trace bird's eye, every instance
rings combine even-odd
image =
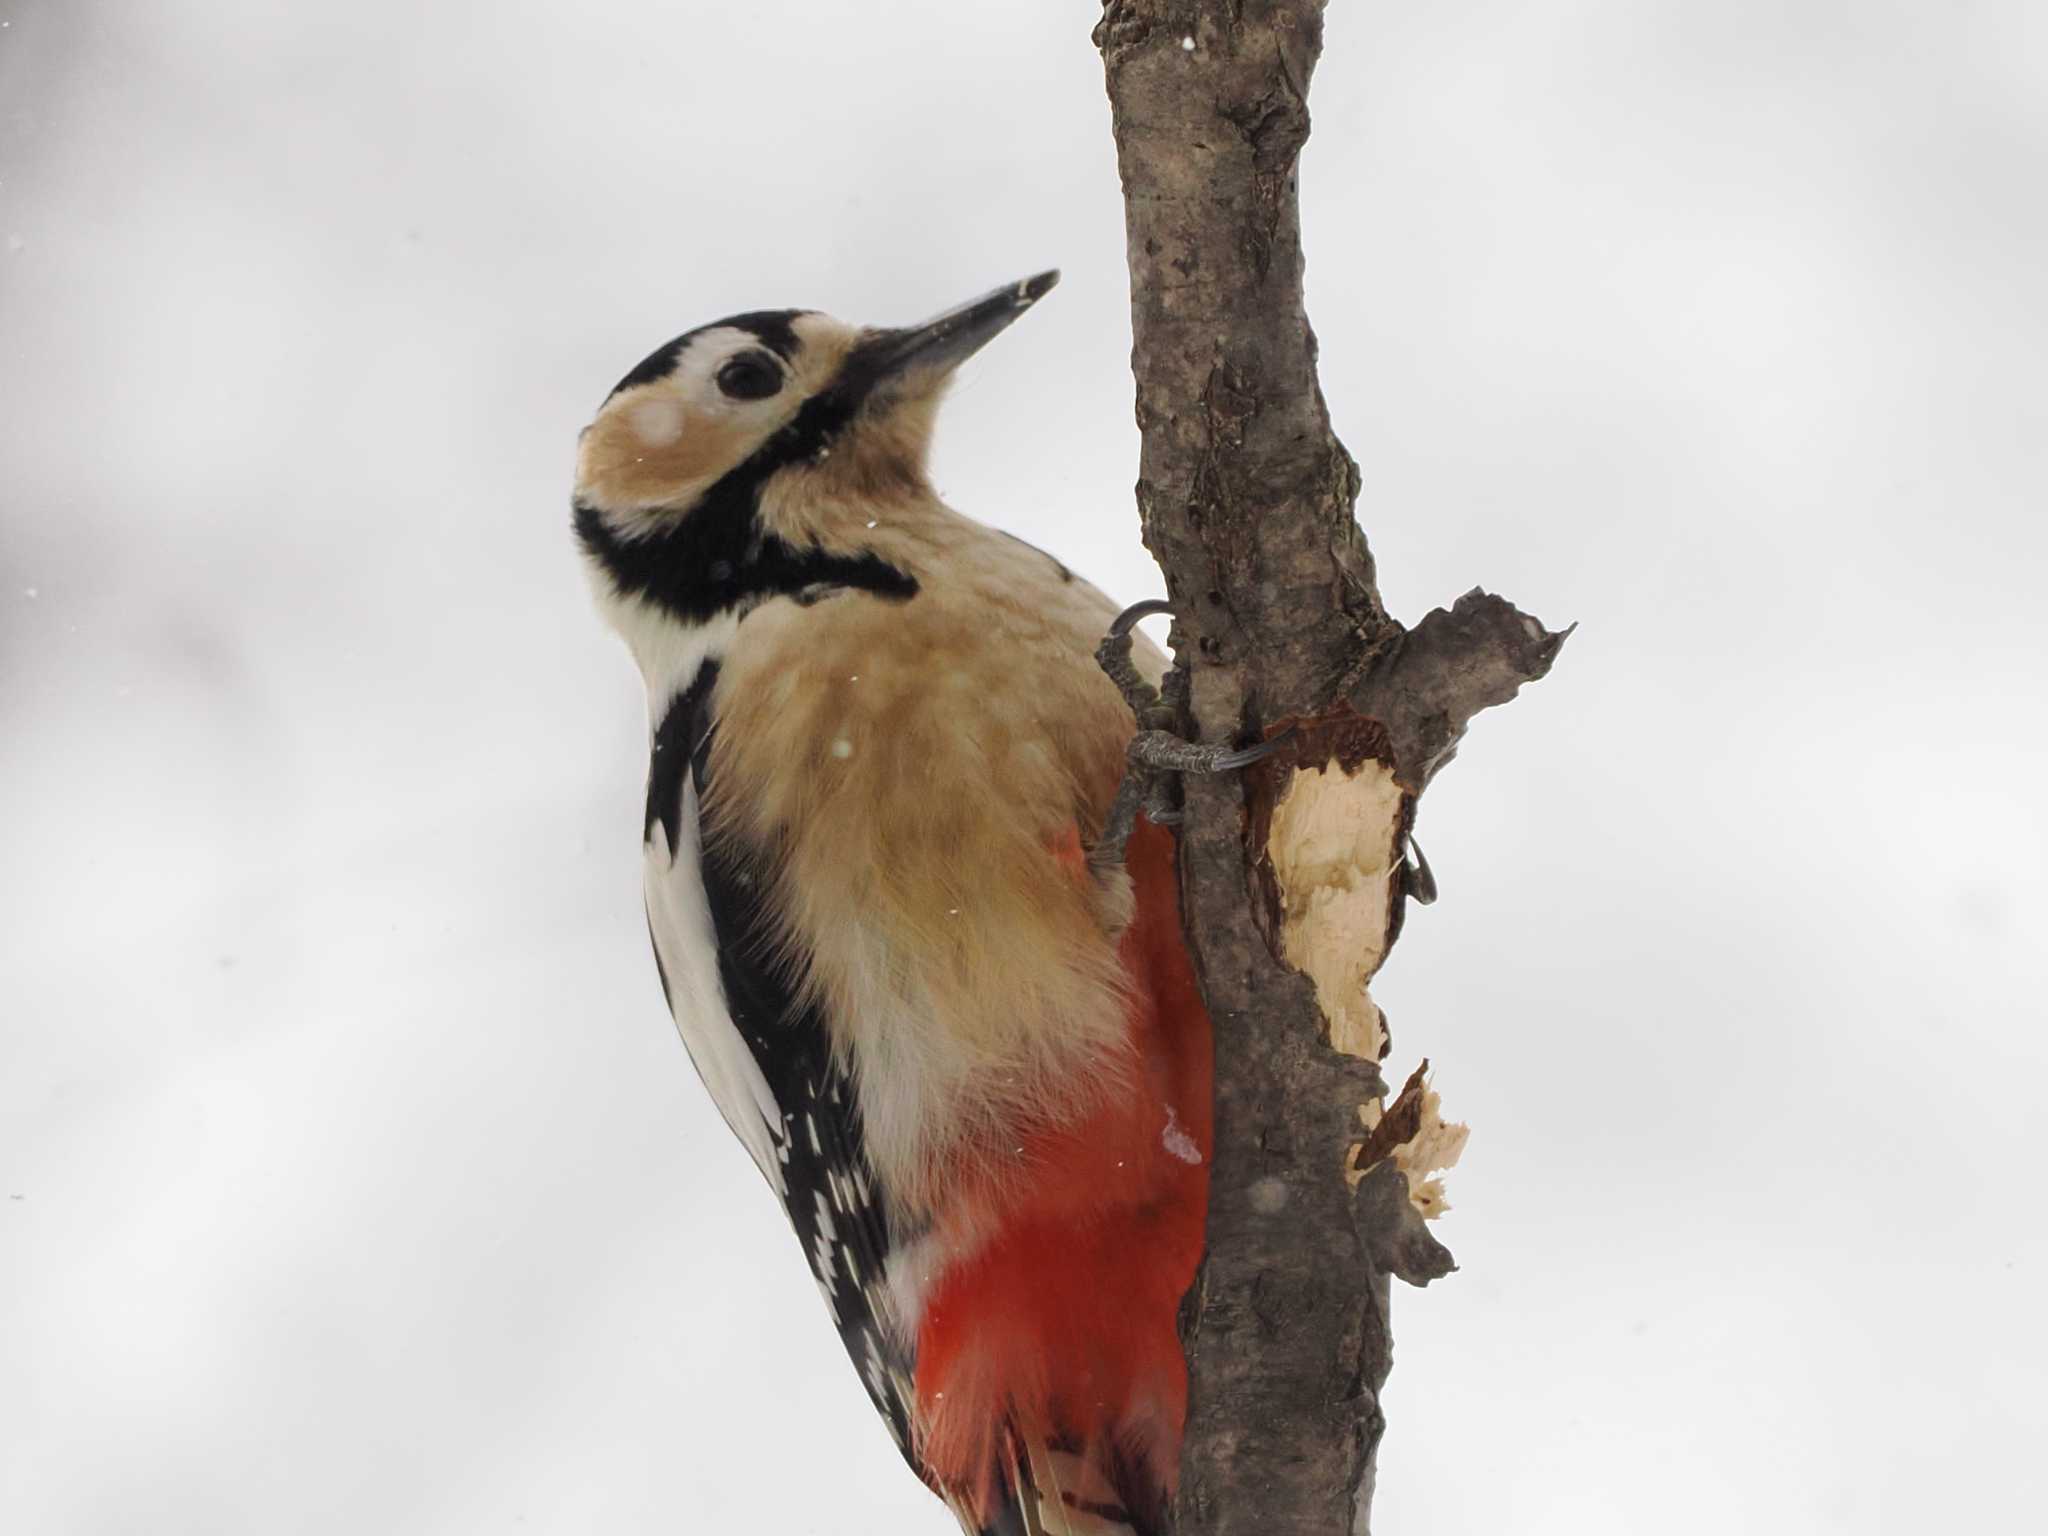
[[[782,374],[775,361],[764,352],[748,351],[735,356],[720,367],[716,375],[716,383],[725,395],[734,399],[751,400],[763,399],[776,394],[782,386]]]

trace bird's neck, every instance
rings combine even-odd
[[[805,604],[826,593],[855,589],[898,601],[916,594],[917,579],[853,540],[827,542],[812,528],[787,535],[762,518],[757,488],[728,477],[668,527],[650,535],[623,537],[598,507],[580,500],[575,505],[575,526],[601,609],[628,645],[643,674],[654,710],[691,683],[705,660],[721,658],[733,642],[742,619],[761,604],[787,598]]]
[[[643,594],[621,594],[608,589],[600,573],[598,600],[606,618],[625,642],[641,674],[646,688],[651,720],[659,720],[669,701],[690,687],[706,662],[722,662],[736,638],[741,614],[735,609],[698,619],[683,619]]]

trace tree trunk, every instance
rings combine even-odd
[[[1176,1523],[1181,1536],[1315,1536],[1366,1531],[1390,1350],[1388,1276],[1423,1284],[1453,1267],[1423,1222],[1441,1195],[1427,1175],[1454,1155],[1462,1132],[1441,1127],[1419,1071],[1390,1106],[1378,1064],[1387,1051],[1383,1022],[1365,990],[1424,876],[1406,857],[1416,795],[1451,754],[1470,717],[1544,674],[1564,637],[1479,591],[1407,630],[1383,610],[1367,543],[1353,516],[1358,470],[1330,429],[1304,309],[1295,163],[1309,130],[1305,95],[1322,42],[1318,0],[1107,0],[1094,38],[1103,55],[1126,205],[1141,462],[1137,496],[1144,537],[1166,577],[1187,735],[1208,742],[1290,734],[1277,754],[1247,774],[1188,777],[1181,851],[1186,927],[1217,1033],[1216,1145],[1205,1264],[1182,1314],[1192,1389]]]

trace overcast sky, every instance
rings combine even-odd
[[[1121,208],[1087,0],[886,3],[465,0],[0,0],[0,1487],[0,1525],[26,1536],[947,1531],[867,1407],[774,1202],[709,1105],[665,1016],[637,904],[643,702],[633,669],[589,609],[566,529],[572,438],[610,382],[667,336],[732,310],[799,305],[895,324],[1055,263],[1062,287],[973,365],[941,425],[935,475],[955,505],[1044,545],[1126,600],[1160,588],[1137,540]],[[1414,916],[1380,983],[1399,1076],[1423,1053],[1473,1138],[1441,1229],[1463,1272],[1400,1296],[1378,1517],[1389,1536],[1610,1536],[2020,1529],[2048,1502],[2048,1207],[2043,1136],[2048,444],[2048,12],[2035,0],[1338,0],[1302,174],[1312,313],[1390,607],[1408,620],[1480,583],[1576,634],[1553,677],[1481,722],[1420,813],[1444,899]]]

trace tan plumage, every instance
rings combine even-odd
[[[752,616],[720,682],[716,781],[745,789],[710,806],[713,829],[731,822],[781,852],[782,908],[857,1062],[871,1157],[892,1186],[925,1198],[937,1173],[958,1155],[999,1158],[1018,1124],[1083,1109],[1074,1082],[1110,1087],[1124,1031],[1115,938],[1125,915],[1125,891],[1076,880],[1047,853],[1076,830],[1092,843],[1120,774],[1133,721],[1117,691],[1088,658],[1114,612],[1107,598],[1039,552],[953,512],[929,493],[864,496],[860,468],[833,458],[800,475],[770,514],[827,548],[861,546],[929,577],[913,604],[827,603],[812,611],[784,604]],[[945,1126],[955,1144],[932,1144],[933,1127]]]

